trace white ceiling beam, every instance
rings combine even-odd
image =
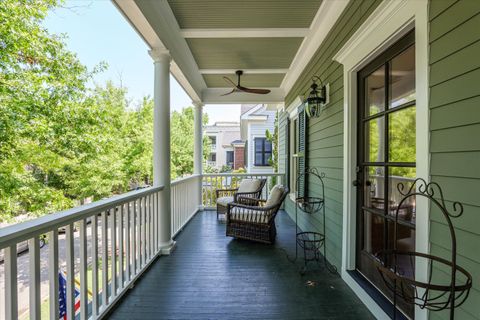
[[[323,0],[321,5],[314,18],[310,27],[311,31],[304,39],[294,58],[289,70],[282,82],[281,87],[287,92],[289,92],[301,74],[332,28],[348,4],[350,0]]]
[[[230,28],[228,29],[181,29],[180,34],[185,38],[254,38],[295,37],[303,37],[307,36],[309,32],[309,28],[237,28]]]
[[[244,75],[245,74],[286,74],[288,71],[288,69],[242,69]],[[239,69],[199,69],[200,74],[235,74],[235,72]]]
[[[202,91],[202,102],[206,104],[248,104],[279,103],[283,103],[285,97],[285,93],[282,89],[278,88],[268,88],[272,91],[268,94],[263,95],[261,94],[253,94],[240,92],[231,94],[226,96],[221,96],[226,93],[232,89],[226,88],[209,88]]]

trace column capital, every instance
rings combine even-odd
[[[197,108],[202,108],[204,105],[204,103],[200,101],[192,101],[193,106]]]
[[[147,52],[149,53],[149,54],[154,61],[155,62],[170,62],[171,60],[171,56],[169,50],[168,50],[164,48],[153,48]]]

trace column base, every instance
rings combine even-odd
[[[171,240],[168,242],[164,243],[160,245],[160,251],[161,255],[169,255],[175,250],[176,246],[176,241],[172,240]]]

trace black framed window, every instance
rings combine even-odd
[[[272,145],[270,141],[269,141],[265,138],[255,138],[254,141],[254,165],[257,166],[269,166],[269,160],[272,156]]]

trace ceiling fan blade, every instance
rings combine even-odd
[[[243,87],[239,87],[240,90],[244,92],[256,94],[267,94],[271,92],[271,90],[265,89],[256,89]]]
[[[237,87],[237,85],[229,78],[225,76],[223,78],[226,82],[230,84],[234,87]]]
[[[238,91],[235,87],[234,89],[227,93],[220,95],[222,96],[226,96],[231,94],[235,92],[238,92],[239,90]]]

